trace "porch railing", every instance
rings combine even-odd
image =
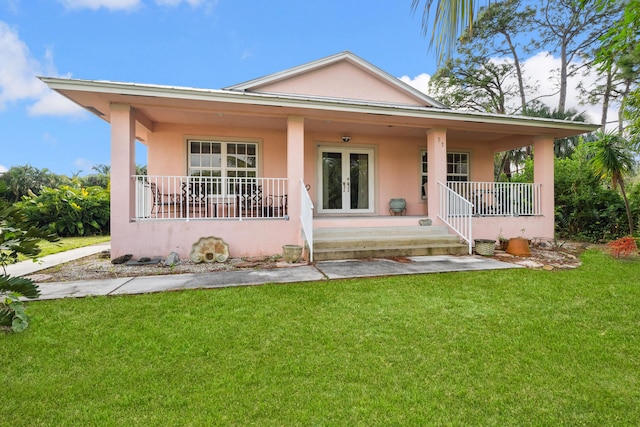
[[[287,178],[236,178],[185,176],[158,176],[136,175],[132,177],[135,184],[135,220],[149,220],[232,219],[240,220],[257,218],[282,219],[288,218]]]
[[[529,216],[542,215],[541,204],[541,184],[529,183],[489,182],[453,182],[449,181],[446,186],[463,197],[473,203],[473,216]]]
[[[438,217],[443,221],[464,240],[468,243],[469,254],[472,254],[472,220],[473,204],[466,199],[447,185],[443,184],[442,182],[438,182],[439,206],[439,210]]]
[[[304,238],[309,248],[309,262],[313,262],[313,210],[314,208],[313,203],[309,195],[307,188],[302,180],[300,180],[301,186],[301,216],[300,216]]]

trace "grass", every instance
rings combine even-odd
[[[65,237],[56,242],[41,241],[37,244],[42,249],[38,257],[41,257],[77,248],[96,244],[110,241],[110,236],[87,236],[83,237]],[[19,260],[24,260],[28,258],[23,256],[19,256]]]
[[[616,260],[595,250],[584,253],[582,268],[569,271],[514,270],[440,274],[176,292],[159,294],[30,302],[32,324],[26,333],[0,336],[1,387],[5,409],[0,425],[23,426],[120,425],[161,426],[239,425],[279,426],[298,425],[364,426],[459,425],[499,426],[560,425],[640,425],[640,260]]]

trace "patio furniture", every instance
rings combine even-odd
[[[155,182],[151,182],[149,186],[152,197],[151,216],[154,217],[162,217],[166,215],[170,214],[171,206],[175,204],[175,195],[166,193],[162,193]]]
[[[197,179],[182,183],[182,198],[180,202],[182,209],[182,213],[183,217],[199,218],[208,217],[209,215],[209,202],[207,198],[207,185],[204,181]]]

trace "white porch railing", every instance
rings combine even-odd
[[[133,177],[135,184],[135,199],[136,203],[134,220],[151,220],[228,219],[259,219],[288,218],[287,178],[235,178],[184,176],[155,176],[137,175]]]
[[[449,181],[446,186],[473,204],[473,216],[529,216],[542,215],[541,204],[541,184],[529,183],[489,182],[453,182]]]
[[[473,204],[451,188],[441,182],[438,182],[439,206],[439,210],[438,217],[463,239],[468,243],[469,254],[472,254],[472,220]]]
[[[300,218],[304,237],[309,249],[309,262],[313,262],[313,212],[314,208],[313,203],[309,195],[307,188],[302,180],[300,180],[301,186],[301,214]]]

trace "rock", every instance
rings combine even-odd
[[[171,252],[167,257],[164,262],[165,265],[169,266],[173,266],[179,263],[180,259],[179,255],[175,252]]]
[[[550,271],[554,269],[554,266],[550,265],[544,265],[543,268],[545,270]]]
[[[131,254],[127,254],[120,256],[111,260],[111,263],[116,265],[121,264],[123,264],[130,260],[134,256]]]
[[[518,264],[528,268],[538,268],[543,267],[543,264],[541,264],[535,261],[531,260],[523,260],[516,263]]]
[[[160,257],[156,257],[152,258],[148,257],[142,257],[137,260],[133,260],[126,262],[127,267],[128,266],[136,266],[151,265],[155,265],[159,264],[162,260],[162,258]]]
[[[191,260],[196,263],[206,262],[210,263],[217,262],[225,262],[229,256],[229,248],[227,243],[223,239],[211,236],[212,237],[202,237],[197,242],[192,245],[192,250],[190,256]]]

